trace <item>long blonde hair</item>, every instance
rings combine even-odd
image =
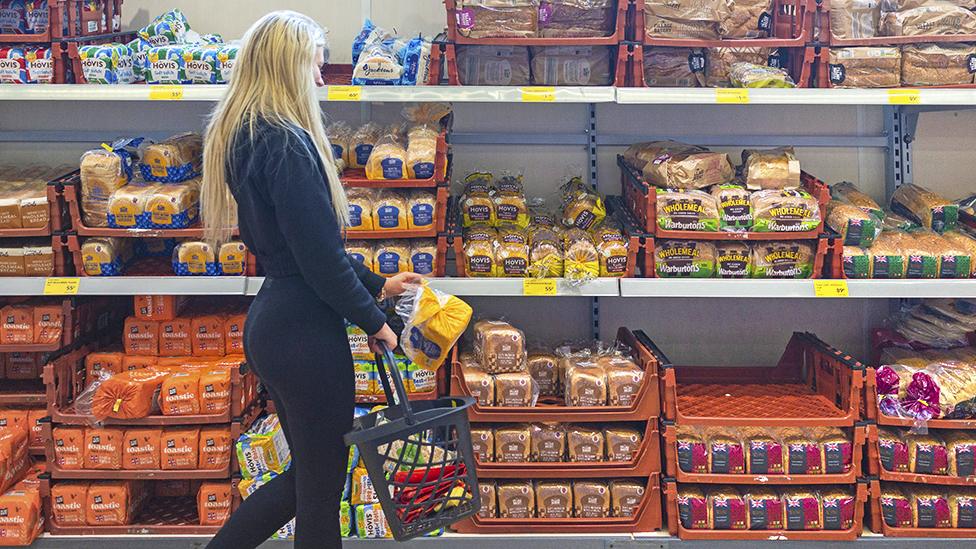
[[[286,128],[299,127],[308,132],[325,169],[335,214],[341,227],[349,224],[348,202],[333,159],[332,150],[325,131],[323,117],[317,98],[313,68],[317,49],[327,47],[325,30],[309,17],[292,11],[274,11],[262,17],[245,33],[228,90],[211,113],[205,139],[203,180],[201,191],[202,213],[206,240],[213,244],[228,239],[237,223],[237,204],[228,186],[228,168],[235,137],[245,126],[253,140],[257,120],[261,119]]]

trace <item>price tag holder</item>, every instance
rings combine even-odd
[[[557,283],[556,279],[548,278],[541,279],[527,278],[523,280],[523,295],[528,296],[553,296],[557,295]]]
[[[750,101],[749,89],[739,88],[718,88],[716,91],[716,102],[720,104],[748,104]]]
[[[355,86],[341,85],[339,86],[328,86],[327,91],[327,101],[361,101],[362,90],[361,86]]]
[[[520,89],[521,93],[521,100],[524,102],[555,102],[556,96],[555,87],[524,87]]]
[[[43,295],[77,295],[80,284],[80,278],[51,277],[46,279],[43,291]]]
[[[826,297],[830,298],[849,297],[849,289],[846,280],[814,280],[814,291],[816,297]]]
[[[184,97],[184,90],[183,86],[175,85],[151,85],[149,88],[149,96],[150,100],[182,100]]]
[[[888,92],[888,100],[889,104],[898,105],[921,105],[921,92],[917,89],[890,89]]]

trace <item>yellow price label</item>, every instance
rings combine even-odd
[[[888,91],[888,100],[889,104],[900,105],[917,105],[921,104],[921,94],[920,90],[914,89],[892,89]]]
[[[184,96],[184,90],[183,86],[175,85],[151,85],[149,88],[149,96],[150,100],[182,100]]]
[[[361,86],[329,86],[327,89],[327,101],[361,101]]]
[[[77,295],[81,279],[77,278],[51,277],[46,279],[43,291],[43,295]]]
[[[521,90],[521,100],[524,102],[554,102],[556,99],[555,87],[523,87]]]
[[[849,289],[846,280],[814,280],[814,291],[816,297],[849,297]]]
[[[540,279],[528,278],[523,280],[523,295],[528,296],[553,296],[557,295],[557,280],[552,278]]]
[[[716,102],[722,104],[748,104],[750,101],[749,90],[741,88],[718,88],[716,91]]]

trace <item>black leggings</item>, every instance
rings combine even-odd
[[[345,481],[348,453],[342,436],[351,430],[354,404],[354,380],[352,360],[342,319],[315,297],[301,279],[277,279],[270,285],[266,282],[250,309],[245,330],[245,347],[248,363],[257,373],[273,399],[292,453],[291,468],[259,489],[246,500],[209,544],[207,549],[248,549],[258,547],[291,519],[296,518],[295,549],[342,549],[338,519],[341,494]]]

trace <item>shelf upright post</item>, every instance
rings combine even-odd
[[[597,112],[595,103],[587,103],[587,109],[588,113],[587,122],[585,133],[587,134],[587,159],[589,171],[589,177],[590,183],[594,190],[598,191],[597,154]],[[598,296],[591,298],[591,326],[593,339],[598,340],[600,337],[600,309]]]
[[[907,132],[905,116],[900,106],[884,106],[884,134],[887,139],[885,173],[885,202],[889,201],[895,190],[900,186],[911,181],[910,159],[910,143],[912,139],[909,135],[906,143]]]

